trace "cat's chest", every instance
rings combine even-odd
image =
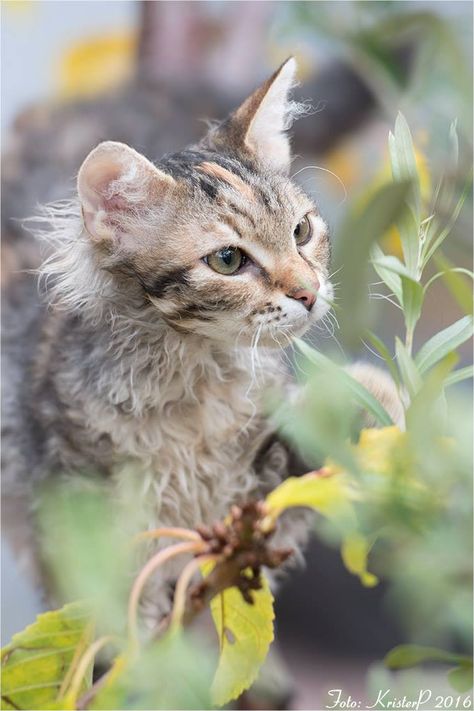
[[[170,382],[168,388],[162,388],[140,417],[125,415],[116,418],[111,434],[118,457],[116,471],[122,487],[127,480],[135,495],[141,497],[150,523],[192,526],[224,516],[231,503],[245,498],[257,485],[252,465],[257,451],[268,432],[268,425],[258,413],[258,398],[255,392],[248,392],[248,384],[237,372],[234,377],[224,381],[202,379],[191,390],[179,382]]]

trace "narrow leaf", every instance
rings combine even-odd
[[[402,284],[403,306],[406,328],[412,332],[416,325],[420,317],[424,296],[424,289],[420,283],[408,277],[402,276],[401,278]]]
[[[467,196],[470,194],[472,186],[472,172],[457,203],[454,208],[448,223],[436,237],[434,231],[432,238],[425,243],[422,255],[422,262],[424,267],[451,232],[459,216]]]
[[[473,315],[474,311],[473,304],[472,284],[467,281],[472,280],[474,276],[471,271],[460,268],[456,268],[441,254],[434,255],[434,260],[438,267],[443,270],[439,274],[443,279],[446,286],[454,298],[466,315]],[[425,290],[429,287],[427,283]],[[463,274],[468,277],[467,280]],[[433,276],[430,283],[434,278]]]
[[[439,332],[424,344],[416,356],[415,361],[418,370],[422,373],[429,369],[448,354],[473,336],[473,318],[467,315],[447,328]]]
[[[399,374],[395,365],[394,359],[392,355],[383,341],[375,334],[371,331],[367,331],[366,336],[370,343],[378,352],[382,357],[390,372],[394,381],[398,385],[399,383]]]
[[[374,245],[372,251],[372,260],[371,262],[378,275],[394,295],[397,299],[400,305],[402,304],[402,290],[400,277],[398,273],[392,269],[388,268],[385,261],[386,257],[378,245]]]
[[[374,267],[375,263],[380,267],[400,276],[405,276],[405,277],[413,279],[412,275],[404,264],[396,257],[392,255],[384,255],[381,250],[374,261]]]
[[[431,430],[435,422],[440,423],[446,419],[447,408],[444,387],[446,379],[457,363],[458,357],[455,352],[450,352],[438,363],[432,369],[412,399],[410,405],[406,411],[406,418],[407,428],[421,440],[424,432]]]
[[[446,388],[447,387],[461,382],[466,379],[473,378],[474,376],[474,366],[467,366],[467,367],[456,370],[449,375],[446,379],[444,384]]]
[[[355,345],[369,324],[371,313],[367,285],[369,277],[368,272],[370,249],[387,231],[395,222],[399,216],[409,188],[406,182],[386,185],[379,189],[362,211],[351,211],[341,228],[338,238],[334,258],[335,267],[346,265],[338,296],[340,331],[343,344]]]
[[[453,653],[433,647],[407,644],[405,645],[400,645],[391,650],[384,658],[384,664],[391,669],[397,669],[408,668],[424,662],[443,662],[449,664],[473,663],[470,657]]]
[[[340,378],[346,385],[350,391],[355,403],[362,408],[373,415],[378,423],[383,426],[388,426],[393,424],[392,419],[380,402],[360,383],[344,370],[340,369]],[[314,364],[322,368],[329,367],[334,369],[334,364],[325,356],[309,346],[303,341],[299,339],[294,339],[294,343],[303,354]]]
[[[404,345],[399,338],[396,338],[396,348],[397,362],[403,382],[411,397],[413,397],[422,385],[422,379],[417,367]]]
[[[401,212],[397,221],[402,243],[403,252],[409,272],[413,275],[416,271],[418,256],[418,227],[420,222],[421,206],[421,195],[419,178],[414,149],[412,139],[408,125],[403,115],[399,113],[396,120],[394,132],[389,134],[389,148],[393,177],[396,182],[410,181],[411,188],[406,201],[406,209]]]

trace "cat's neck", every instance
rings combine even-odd
[[[219,344],[201,336],[177,332],[158,315],[154,306],[144,308],[140,315],[115,314],[107,323],[107,330],[101,331],[101,341],[107,340],[107,347],[102,350],[102,371],[112,387],[118,380],[115,374],[119,370],[121,383],[133,383],[134,388],[126,388],[128,393],[117,394],[118,402],[126,396],[130,406],[137,415],[153,406],[159,397],[161,407],[168,401],[200,402],[210,389],[214,390],[220,386],[229,393],[234,389],[239,390],[248,398],[253,398],[280,374],[278,354],[273,350],[254,350],[234,344]]]

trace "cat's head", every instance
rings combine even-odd
[[[327,275],[330,251],[327,227],[311,199],[290,178],[290,143],[286,132],[298,107],[287,98],[294,81],[296,62],[291,58],[222,123],[214,126],[200,144],[166,158],[156,165],[123,143],[103,142],[88,155],[78,175],[78,187],[86,234],[117,278],[135,279],[166,321],[178,331],[197,334],[228,343],[248,343],[258,334],[261,344],[285,343],[288,335],[299,335],[327,312],[333,292]]]

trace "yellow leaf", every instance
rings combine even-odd
[[[60,609],[39,615],[34,623],[13,637],[11,643],[2,650],[2,708],[33,709],[68,708],[67,704],[57,700],[66,684],[80,655],[92,641],[93,629],[89,612],[85,605],[80,603],[72,603]],[[92,667],[82,685],[82,692],[90,686],[92,676]]]
[[[327,516],[341,519],[353,520],[353,511],[350,502],[352,494],[344,476],[337,473],[332,474],[333,470],[330,465],[325,470],[332,475],[324,476],[319,473],[310,473],[300,477],[291,477],[287,479],[267,496],[266,503],[271,519],[277,518],[285,509],[298,506],[311,508]]]
[[[388,474],[392,470],[394,457],[399,460],[405,443],[407,435],[395,426],[376,429],[366,429],[361,431],[359,442],[356,448],[357,458],[362,469],[369,472],[384,474]]]
[[[341,555],[346,568],[352,573],[358,576],[365,587],[374,587],[378,582],[378,578],[367,570],[367,559],[370,548],[370,546],[366,538],[358,533],[353,533],[344,540],[341,549]]]
[[[328,518],[338,530],[343,542],[341,550],[343,561],[349,571],[358,576],[364,585],[370,587],[378,583],[377,577],[367,571],[367,556],[369,548],[368,542],[357,530],[357,520],[352,500],[358,497],[354,486],[351,488],[348,476],[329,462],[319,473],[311,473],[299,478],[289,478],[267,496],[266,503],[269,511],[266,524],[272,525],[275,520],[285,509],[295,506],[304,506],[312,508]]]
[[[211,611],[218,635],[220,647],[220,655],[218,665],[211,689],[213,703],[221,706],[236,698],[255,681],[261,665],[265,659],[274,636],[273,625],[274,614],[273,607],[273,598],[267,582],[262,576],[263,588],[252,593],[254,601],[253,606],[244,601],[241,594],[237,588],[229,588],[213,598],[210,604]]]

